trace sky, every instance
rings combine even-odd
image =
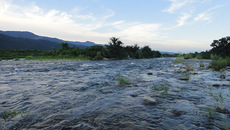
[[[181,52],[185,53],[198,51],[197,52],[211,49],[210,45],[213,40],[228,36],[229,36],[230,26],[229,27],[230,19],[230,0],[0,0],[0,30],[7,31],[29,31],[39,35],[59,38],[64,40],[79,41],[91,41],[100,44],[108,44],[110,37],[118,37],[126,45],[132,45],[137,44],[141,47],[148,46],[155,50],[173,52]]]

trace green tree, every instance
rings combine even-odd
[[[125,58],[124,48],[122,47],[123,43],[118,39],[120,38],[113,37],[111,38],[110,39],[109,45],[106,45],[106,54],[107,58],[121,59]]]
[[[103,46],[95,45],[94,46],[88,47],[83,50],[83,54],[86,56],[90,57],[91,59],[95,59],[96,57],[96,60],[100,60],[104,58],[105,56],[105,48]]]
[[[161,53],[158,51],[152,51],[153,55],[153,57],[161,57]]]
[[[68,50],[69,48],[69,47],[68,43],[61,43],[61,49],[64,50]]]
[[[141,50],[142,53],[144,58],[152,58],[153,56],[153,54],[151,48],[148,46],[144,46]]]
[[[79,47],[77,47],[74,45],[71,49],[71,55],[74,56],[79,56],[81,53],[81,51]]]
[[[134,58],[137,59],[141,58],[140,49],[140,47],[136,44],[132,46],[127,46],[123,49],[125,49],[126,57]]]
[[[212,47],[211,51],[210,52],[221,56],[222,57],[230,57],[230,36],[226,37],[224,37],[218,40],[213,40],[213,41],[210,46]]]

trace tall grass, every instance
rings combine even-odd
[[[18,115],[23,115],[27,112],[25,111],[21,111],[21,112],[14,110],[10,110],[12,109],[8,110],[5,110],[5,111],[1,113],[0,118],[4,119],[4,121],[7,121],[8,119],[16,117]]]
[[[177,58],[172,62],[175,64],[177,64],[182,63],[182,65],[185,61],[183,56],[180,52],[177,56]]]
[[[120,73],[118,73],[118,84],[121,85],[130,85],[131,83],[128,79],[123,76],[122,77]]]
[[[151,93],[151,97],[158,96],[159,93],[161,96],[167,96],[168,95],[169,87],[163,84],[155,85],[154,83],[153,87],[149,87],[150,93]]]

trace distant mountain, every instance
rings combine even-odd
[[[164,54],[168,54],[173,55],[178,53],[170,52],[165,52],[163,51],[159,53]]]
[[[0,49],[20,49],[37,50],[52,50],[54,48],[60,48],[61,46],[55,42],[50,41],[48,40],[36,39],[32,39],[17,37],[13,37],[2,34],[0,34]]]
[[[56,38],[52,38],[43,36],[40,36],[30,32],[26,31],[0,31],[0,34],[4,34],[4,35],[16,38],[23,38],[35,40],[43,40],[58,43],[56,44],[61,44],[62,42],[66,42],[70,44],[70,46],[71,46],[75,45],[76,47],[83,48],[95,45],[100,45],[93,42],[88,41],[84,42],[74,41],[67,41]]]

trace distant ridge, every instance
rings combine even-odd
[[[159,53],[164,54],[168,54],[173,55],[178,53],[170,52],[163,51]]]
[[[52,50],[54,48],[60,48],[61,46],[55,42],[50,41],[46,40],[38,39],[39,40],[25,38],[17,37],[13,37],[5,35],[0,33],[0,49],[20,49],[37,50]]]
[[[29,49],[46,50],[50,50],[53,48],[59,48],[61,43],[63,42],[67,42],[71,46],[75,45],[76,47],[83,48],[95,45],[100,45],[93,42],[88,41],[84,42],[74,41],[67,41],[56,38],[41,36],[35,34],[27,31],[1,31],[0,29],[1,38],[0,45],[0,49],[19,49],[17,48],[24,49]],[[21,43],[20,44],[17,40],[21,41]],[[41,45],[44,47],[39,47],[39,45]],[[10,37],[12,38],[10,41]],[[30,43],[27,42],[30,41]],[[45,42],[46,44],[46,45],[44,44]],[[26,47],[23,46],[27,45],[26,46]],[[5,41],[4,39],[5,37]],[[3,42],[4,40],[4,44]],[[46,46],[47,44],[47,48]],[[4,35],[6,36],[3,36]],[[6,37],[7,36],[9,37]],[[30,44],[32,45],[29,45]],[[48,48],[50,49],[47,49]]]

